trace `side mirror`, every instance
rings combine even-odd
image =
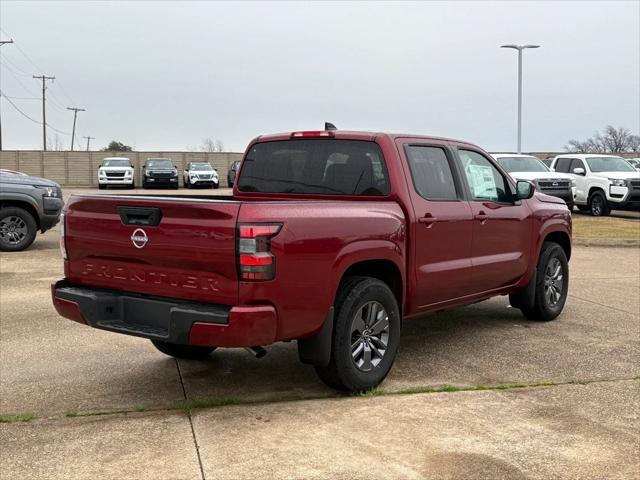
[[[583,175],[584,177],[585,173],[586,173],[584,168],[580,167],[577,167],[573,169],[573,173],[579,175]]]
[[[516,200],[523,200],[530,199],[533,195],[535,191],[535,187],[533,183],[525,180],[518,180],[516,186]]]

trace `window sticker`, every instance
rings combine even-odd
[[[482,165],[470,164],[467,167],[469,181],[472,194],[474,198],[483,198],[497,200],[498,198],[498,194],[494,176],[491,167]]]

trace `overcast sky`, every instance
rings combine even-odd
[[[524,52],[523,151],[551,151],[561,149],[570,138],[584,138],[608,124],[627,127],[637,134],[640,128],[640,2],[536,2],[356,3],[92,2],[19,2],[0,0],[0,39],[13,38],[16,44],[2,46],[0,89],[27,115],[41,122],[40,90],[32,74],[56,75],[56,81],[48,88],[47,124],[70,133],[74,115],[63,107],[75,106],[87,109],[78,115],[77,137],[91,134],[98,149],[114,138],[144,151],[198,149],[206,137],[222,140],[227,150],[242,151],[250,139],[262,133],[321,128],[325,120],[335,123],[339,128],[441,135],[472,141],[491,151],[515,150],[516,134],[517,52],[498,48],[504,43],[538,43],[542,48]],[[4,149],[42,148],[41,126],[23,117],[4,98],[0,99]],[[58,134],[68,149],[70,135]]]

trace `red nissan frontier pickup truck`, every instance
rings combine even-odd
[[[339,390],[358,392],[375,387],[386,377],[398,352],[402,320],[503,295],[530,320],[551,321],[561,313],[567,298],[572,218],[563,200],[539,193],[529,181],[515,181],[484,151],[471,143],[427,136],[324,130],[260,136],[252,141],[245,152],[231,196],[111,195],[73,195],[67,204],[62,223],[61,247],[66,277],[52,285],[53,302],[60,315],[95,328],[147,338],[164,354],[180,358],[201,359],[218,347],[245,347],[261,357],[265,345],[296,339],[300,361],[313,365],[323,382]]]

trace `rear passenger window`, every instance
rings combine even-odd
[[[567,173],[569,172],[570,166],[572,159],[570,158],[559,158],[556,162],[554,169],[557,172]]]
[[[457,200],[458,197],[453,178],[450,165],[443,148],[427,146],[406,145],[405,150],[415,189],[419,195],[428,200]]]

